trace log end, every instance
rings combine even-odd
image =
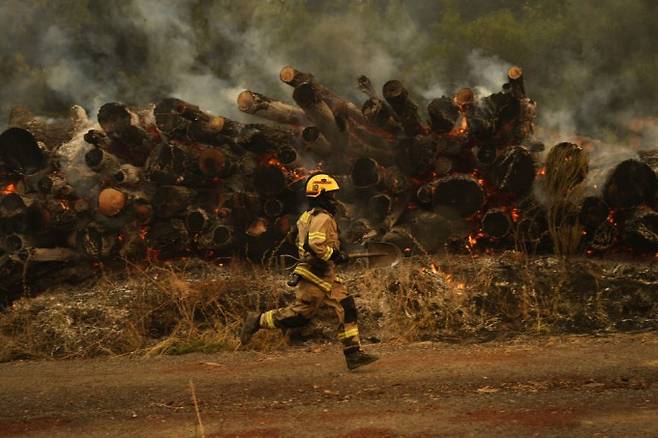
[[[402,83],[398,80],[390,80],[384,84],[383,89],[383,95],[387,100],[391,99],[395,99],[403,96],[406,92],[406,91]]]
[[[106,188],[99,193],[98,200],[98,207],[101,214],[110,217],[115,216],[121,212],[125,206],[126,202],[126,196],[119,190],[112,188]]]
[[[508,69],[508,70],[507,74],[509,79],[512,80],[517,80],[522,77],[523,73],[522,68],[517,66],[513,66]]]
[[[281,69],[280,74],[280,78],[282,82],[290,84],[294,79],[296,74],[296,70],[291,66],[287,65]]]
[[[462,88],[456,92],[453,98],[456,105],[460,107],[468,105],[472,103],[474,99],[474,91],[470,88]]]
[[[252,92],[248,90],[244,90],[239,94],[237,98],[237,102],[239,110],[247,113],[251,113],[252,106],[254,105],[255,101],[254,97]]]

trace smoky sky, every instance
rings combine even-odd
[[[94,116],[101,104],[112,100],[140,106],[170,95],[192,102],[213,113],[248,121],[248,117],[236,111],[235,96],[245,88],[290,101],[291,89],[277,79],[280,68],[288,64],[312,74],[339,94],[359,102],[364,99],[355,86],[358,75],[367,74],[379,90],[388,79],[402,79],[422,108],[429,99],[453,92],[458,87],[471,86],[483,94],[497,91],[504,81],[507,66],[522,65],[526,75],[526,90],[538,103],[540,121],[547,127],[567,133],[579,132],[604,136],[623,136],[623,124],[633,117],[655,116],[658,97],[657,2],[640,0],[615,1],[565,0],[546,1],[476,0],[383,0],[377,1],[305,0],[115,0],[5,0],[0,3],[0,110],[3,126],[12,107],[22,105],[36,113],[54,114],[66,111],[72,104],[80,104]]]

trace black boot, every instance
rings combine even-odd
[[[359,349],[345,354],[346,361],[348,369],[351,370],[370,364],[378,360],[379,358],[378,356],[366,353]]]
[[[241,331],[240,338],[241,344],[244,345],[248,344],[251,338],[260,328],[260,314],[253,313],[249,313],[246,318]]]

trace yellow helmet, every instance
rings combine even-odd
[[[336,191],[340,189],[340,187],[335,179],[331,176],[327,174],[323,173],[320,173],[310,176],[306,183],[306,196],[313,198],[318,197],[321,193],[326,192]]]

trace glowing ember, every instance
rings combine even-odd
[[[536,174],[537,176],[541,176],[542,177],[546,175],[546,171],[545,167],[540,167],[542,168],[537,169]]]
[[[607,223],[614,225],[616,224],[616,220],[615,218],[616,212],[615,210],[611,210],[608,215],[606,219]]]
[[[141,240],[145,240],[148,233],[148,227],[141,227],[140,231],[139,232],[139,236]]]
[[[519,221],[521,215],[519,209],[515,208],[512,208],[510,213],[512,221],[515,223]]]
[[[1,189],[0,188],[0,193],[3,195],[8,195],[15,192],[16,190],[16,185],[12,183],[10,183],[5,187]]]
[[[67,202],[63,200],[59,200],[59,205],[62,209],[63,210],[69,210],[70,208]]]

